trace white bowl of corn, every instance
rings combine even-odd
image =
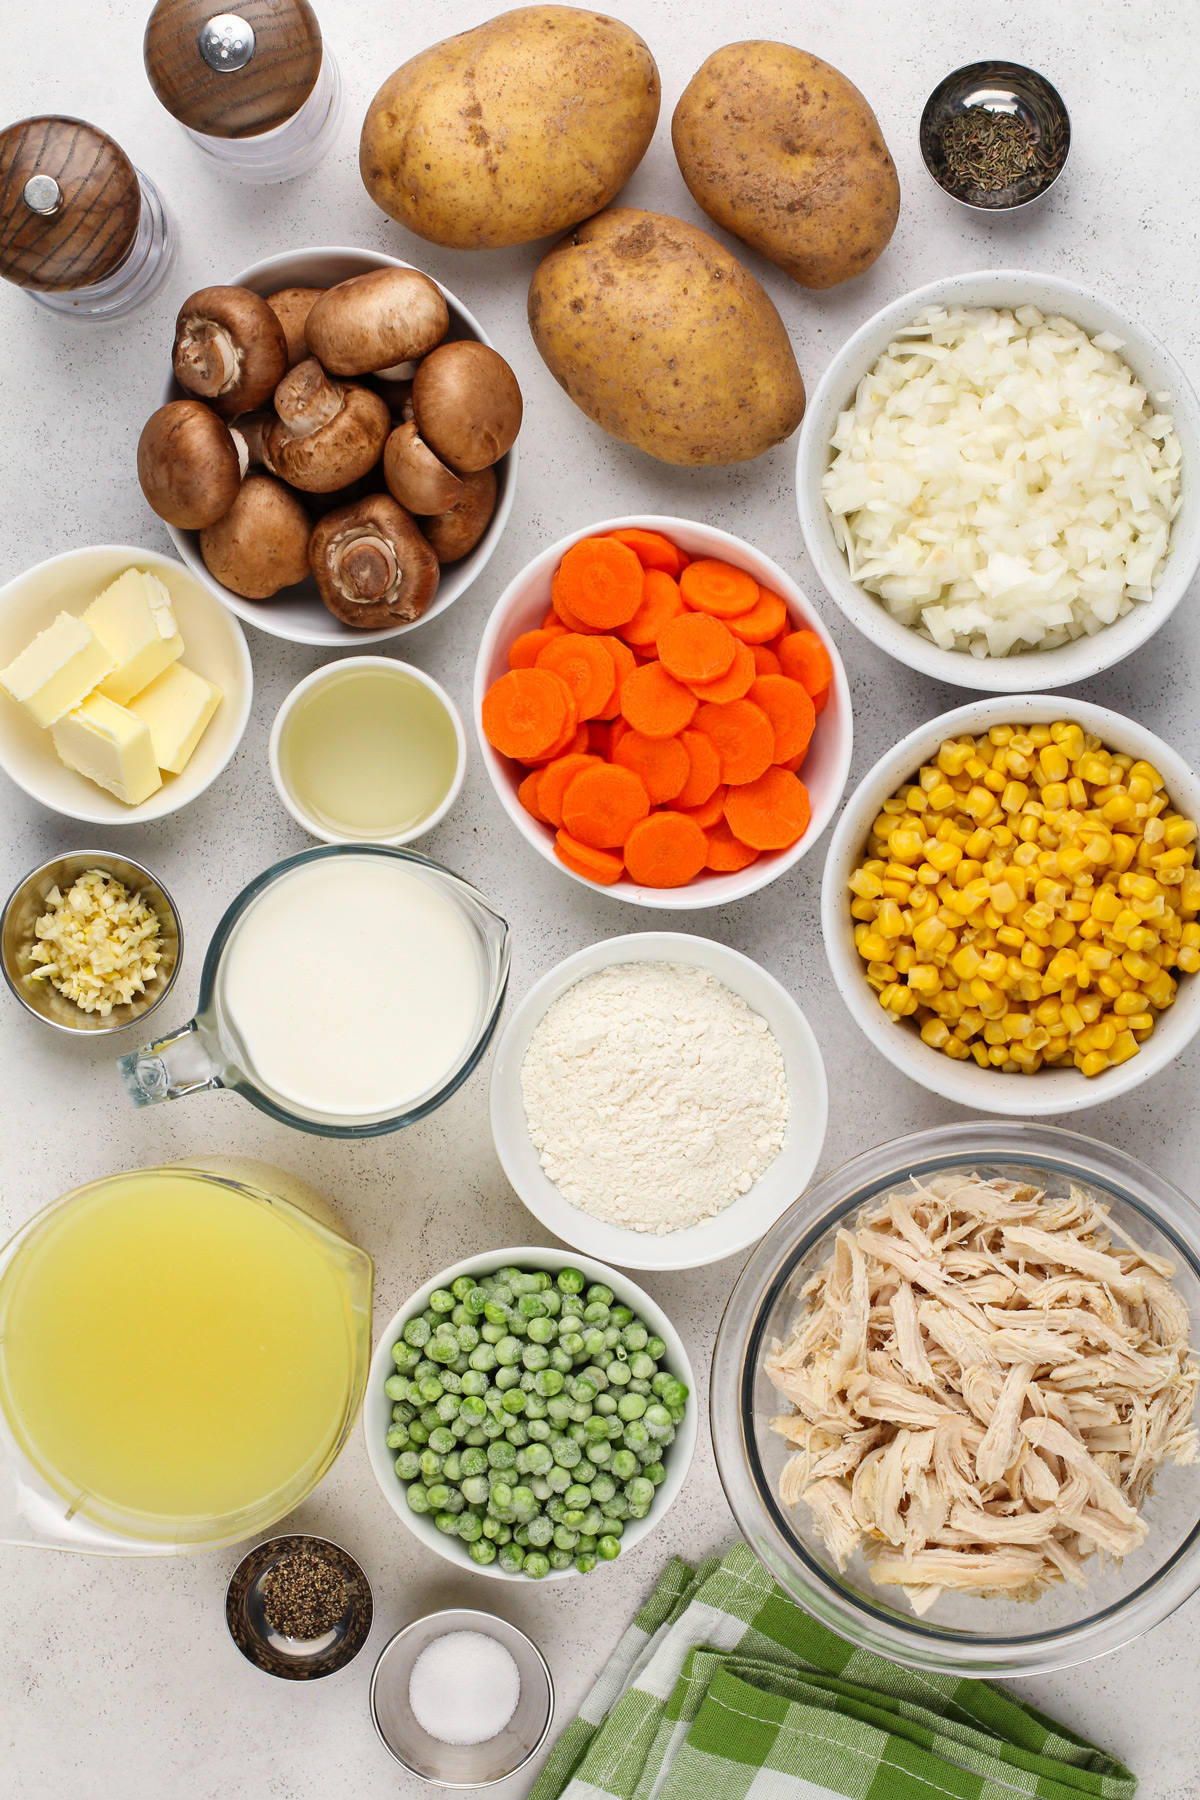
[[[976,1110],[1023,1116],[1057,1115],[1107,1102],[1137,1086],[1176,1057],[1200,1028],[1200,869],[1197,865],[1200,781],[1179,755],[1139,724],[1106,708],[1071,698],[1036,696],[992,696],[948,712],[912,733],[877,763],[848,800],[831,841],[823,877],[822,920],[828,958],[841,995],[866,1036],[899,1070],[942,1097]]]

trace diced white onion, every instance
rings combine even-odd
[[[1055,646],[1096,632],[1153,595],[1169,553],[1171,523],[1180,505],[1180,448],[1165,393],[1149,397],[1121,356],[1122,341],[1106,331],[1092,339],[1074,322],[1025,306],[1011,310],[928,307],[902,330],[860,384],[852,407],[839,416],[821,489],[852,576],[896,617],[945,649],[966,650],[979,657]]]

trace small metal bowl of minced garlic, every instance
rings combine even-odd
[[[97,1035],[111,1033],[143,1020],[171,992],[182,956],[182,929],[172,897],[149,870],[127,858],[102,851],[86,850],[51,860],[30,873],[11,893],[0,916],[0,966],[9,989],[26,1011],[55,1029]]]
[[[524,1204],[549,1230],[578,1250],[622,1267],[666,1270],[703,1266],[735,1254],[756,1241],[806,1188],[820,1157],[827,1121],[827,1086],[821,1054],[805,1015],[783,986],[755,962],[722,944],[689,934],[654,932],[610,938],[561,962],[531,989],[507,1023],[494,1064],[490,1099],[493,1134],[504,1172]]]

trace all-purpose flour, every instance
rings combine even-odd
[[[785,1137],[789,1105],[783,1055],[766,1021],[715,977],[696,967],[662,963],[619,964],[579,981],[550,1007],[532,1035],[522,1066],[522,1091],[530,1136],[546,1173],[569,1202],[594,1216],[634,1230],[662,1235],[708,1220],[748,1191],[779,1152]]]

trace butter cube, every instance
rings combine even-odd
[[[221,690],[179,662],[174,662],[129,703],[128,710],[143,722],[150,732],[155,757],[160,769],[173,774],[182,773],[222,698]]]
[[[115,666],[100,683],[100,692],[123,705],[184,653],[166,586],[154,575],[131,567],[127,570],[86,609],[82,618],[108,650]]]
[[[122,706],[96,692],[52,727],[53,744],[61,760],[129,805],[138,805],[162,786],[148,726]]]
[[[6,668],[0,671],[0,683],[26,710],[39,726],[49,727],[77,706],[114,667],[115,658],[87,623],[64,611]]]

